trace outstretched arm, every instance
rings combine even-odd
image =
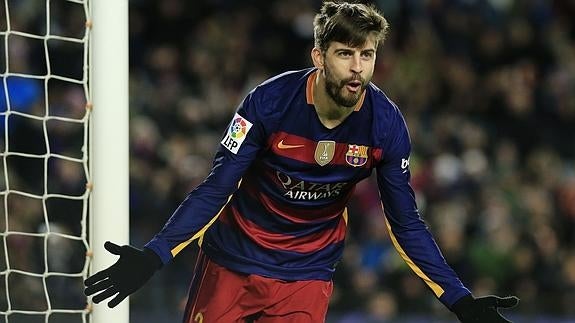
[[[116,263],[86,279],[85,295],[94,295],[93,302],[98,303],[108,298],[115,296],[108,304],[111,308],[115,306],[146,283],[160,266],[167,263],[185,247],[200,237],[217,217],[220,211],[231,198],[241,181],[242,176],[255,158],[263,143],[264,133],[256,108],[259,104],[259,100],[255,98],[256,93],[252,92],[242,103],[230,124],[224,136],[214,159],[212,170],[203,183],[191,192],[175,211],[159,233],[141,250],[127,245],[120,247],[108,241],[104,246],[109,252],[121,256]]]
[[[387,228],[394,246],[404,260],[415,273],[423,280],[441,302],[454,312],[462,322],[509,322],[498,313],[497,309],[515,306],[519,300],[515,297],[501,298],[494,296],[474,298],[445,260],[426,225],[419,213],[415,200],[415,195],[410,185],[409,156],[411,147],[407,128],[403,119],[398,111],[389,130],[389,136],[384,142],[384,156],[377,170],[378,186],[386,220]]]

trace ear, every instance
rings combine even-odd
[[[311,50],[311,53],[310,53],[314,66],[320,70],[322,70],[324,66],[324,57],[321,50],[319,48],[315,47]]]

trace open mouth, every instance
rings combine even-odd
[[[353,93],[360,91],[362,83],[358,80],[355,80],[351,81],[346,84],[346,88],[351,92],[355,92]]]

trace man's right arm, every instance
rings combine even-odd
[[[200,237],[219,215],[221,211],[229,201],[241,182],[241,177],[253,160],[244,154],[241,161],[221,147],[216,154],[211,172],[204,182],[188,194],[161,230],[145,247],[154,251],[161,259],[163,264],[167,263],[189,244]]]
[[[226,132],[216,154],[211,172],[202,184],[192,191],[176,210],[160,232],[141,250],[128,245],[119,246],[107,241],[105,249],[119,257],[116,263],[84,280],[86,296],[94,295],[93,300],[96,304],[109,298],[108,307],[114,307],[145,284],[162,265],[170,261],[177,253],[194,240],[200,237],[203,232],[217,217],[220,211],[231,198],[238,186],[244,173],[256,157],[261,148],[265,143],[265,131],[257,113],[258,100],[254,98],[256,92],[251,92],[242,103]]]
[[[209,226],[213,223],[239,186],[243,175],[252,163],[265,143],[265,132],[256,108],[259,104],[253,91],[243,102],[227,128],[216,153],[211,171],[205,180],[199,186],[189,193],[170,218],[162,229],[145,247],[154,251],[161,259],[164,264],[168,262],[184,248],[202,235]]]

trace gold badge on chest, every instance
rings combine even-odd
[[[323,166],[327,164],[333,159],[335,152],[335,141],[319,141],[317,144],[315,151],[314,157],[316,162],[321,166]]]

